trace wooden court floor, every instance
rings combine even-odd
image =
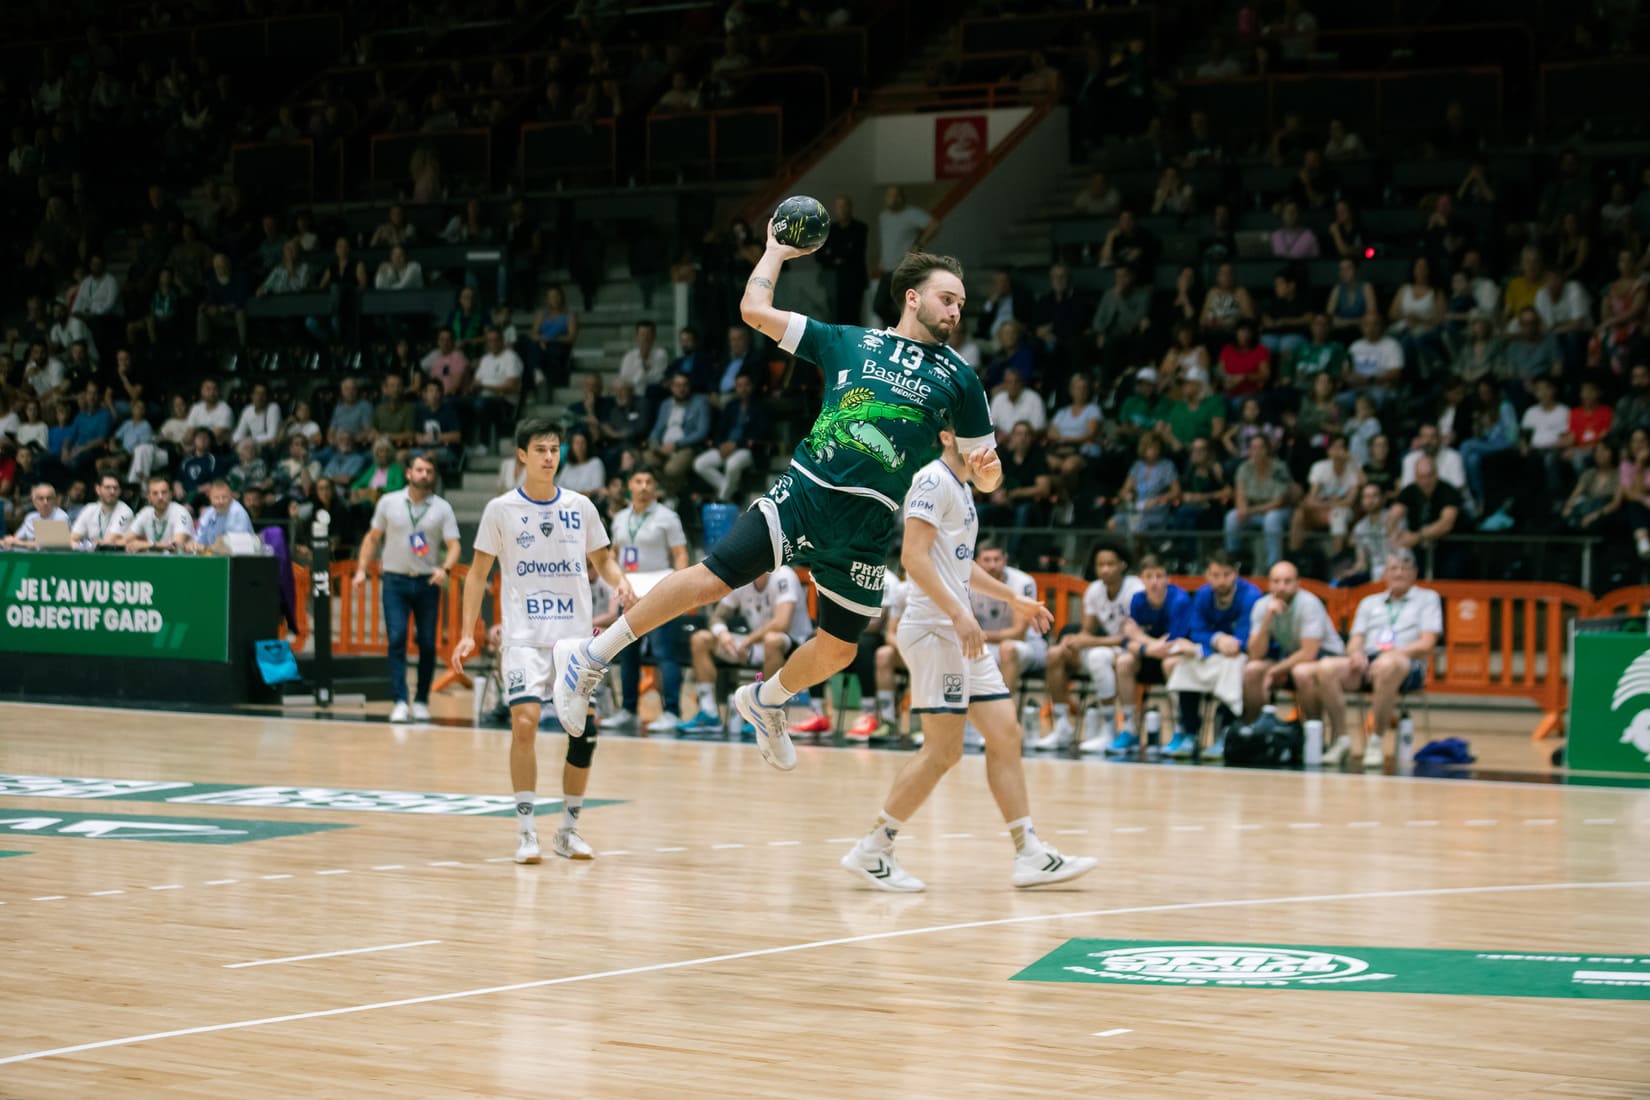
[[[1028,761],[1038,830],[1068,853],[1100,855],[1102,868],[1067,888],[1017,893],[980,757],[970,755],[900,840],[899,855],[930,889],[915,897],[873,893],[837,868],[839,854],[872,821],[900,754],[804,748],[795,773],[771,772],[748,746],[627,740],[604,742],[596,768],[583,832],[602,854],[594,863],[515,867],[511,818],[342,807],[476,808],[467,804],[338,791],[507,794],[504,733],[349,722],[0,706],[0,854],[0,899],[0,1100],[46,1097],[868,1097],[1624,1098],[1650,1096],[1650,1002],[1459,993],[1380,993],[1369,983],[1244,987],[1013,980],[1072,938],[1192,943],[1442,949],[1650,963],[1650,793],[1636,789]],[[164,791],[49,784],[20,775],[177,783]],[[541,795],[560,768],[561,738],[542,738]],[[248,787],[274,787],[286,805],[241,805]]]

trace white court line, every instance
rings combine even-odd
[[[1143,833],[1149,830],[1145,827],[1116,827],[1113,831],[1117,833]]]
[[[66,896],[64,895],[48,895],[31,898],[31,900],[37,902],[61,900],[65,900]]]
[[[838,837],[836,838],[827,838],[825,843],[835,844],[840,843],[856,843],[859,837]]]
[[[294,876],[290,874],[268,874],[259,876],[261,880],[270,881],[290,879]]]
[[[776,847],[787,846],[800,846],[801,841],[795,840],[783,840],[779,841],[769,841],[768,846]]]
[[[1289,824],[1287,828],[1294,829],[1317,829],[1322,827],[1320,822],[1295,822]]]
[[[352,872],[348,869],[326,869],[313,872],[319,876],[326,876],[350,874]]]
[[[1089,829],[1058,829],[1054,831],[1056,835],[1088,835]]]
[[[404,869],[404,865],[378,865],[370,868],[375,871],[385,871],[400,870]],[[511,857],[498,857],[502,859]]]
[[[972,839],[975,835],[971,833],[953,833],[949,834],[942,834],[941,839]]]
[[[27,1052],[0,1058],[3,1065],[200,1034],[207,1034],[416,1005],[435,1003],[633,975],[675,970],[913,936],[1059,920],[1212,909],[1483,894],[1599,889],[1650,889],[1650,880],[1560,883],[1512,884],[1189,902],[1029,915],[889,931],[661,963],[395,1000],[172,1030]]]
[[[1411,820],[1406,822],[1406,825],[1412,827],[1435,827],[1441,823],[1436,820]]]
[[[726,843],[722,844],[714,844],[710,846],[712,850],[722,850],[743,849],[746,845],[738,843]]]
[[[441,940],[424,940],[319,953],[228,964],[223,964],[224,968],[234,969],[285,963],[410,948],[441,943]]]
[[[161,891],[181,889],[181,885],[177,884],[168,884],[164,885],[158,885],[147,887],[152,891]]]
[[[1550,826],[1556,824],[1556,819],[1548,818],[1538,818],[1534,819],[1525,819],[1524,824],[1527,826]]]
[[[653,850],[660,853],[671,853],[687,851],[687,847],[658,847]]]
[[[1091,1033],[1095,1037],[1112,1037],[1132,1033],[1132,1029],[1122,1028],[1115,1028],[1107,1030]]]
[[[1263,829],[1265,825],[1257,823],[1239,823],[1232,826],[1234,830],[1250,831]]]
[[[1498,824],[1498,819],[1469,819],[1463,823],[1469,827],[1490,827]]]
[[[126,891],[122,889],[113,889],[100,891],[90,893],[88,896],[96,897],[117,895],[124,894]]]
[[[1175,825],[1171,827],[1172,831],[1177,832],[1204,831],[1205,826],[1201,825]]]

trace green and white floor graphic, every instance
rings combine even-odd
[[[1631,1000],[1650,1000],[1650,955],[1607,953],[1546,953],[1270,944],[1213,944],[1206,941],[1072,939],[1014,976],[1017,981],[1068,982],[1118,986],[1152,986],[1373,992],[1469,996]]]

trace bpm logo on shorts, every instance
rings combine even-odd
[[[945,702],[949,704],[954,703],[961,704],[963,691],[963,679],[961,675],[953,674],[945,674],[942,679],[942,691]]]
[[[871,591],[881,591],[885,578],[885,572],[884,567],[860,562],[851,562],[851,579],[856,586]]]

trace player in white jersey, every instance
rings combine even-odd
[[[1028,615],[1015,611],[1009,603],[990,598],[977,591],[972,594],[972,610],[984,633],[987,645],[993,650],[1005,682],[1011,694],[1017,692],[1021,673],[1042,671],[1046,665],[1047,641],[1043,633],[1031,625]],[[1007,553],[1002,547],[989,543],[979,548],[976,556],[982,568],[1021,597],[1034,603],[1040,602],[1036,583],[1028,574],[1007,564]]]
[[[714,693],[717,661],[748,668],[761,668],[766,677],[777,673],[793,650],[811,637],[815,631],[807,609],[806,596],[801,580],[792,567],[782,566],[732,591],[714,606],[708,629],[692,634],[690,644],[698,710],[694,718],[677,727],[681,733],[707,733],[723,728]],[[735,633],[726,622],[735,611],[742,617],[747,630]]]
[[[461,636],[450,661],[456,673],[475,651],[474,631],[495,559],[502,566],[498,616],[503,626],[499,659],[512,726],[510,769],[515,794],[518,841],[516,863],[539,863],[540,850],[535,823],[537,773],[536,740],[543,701],[549,701],[557,673],[553,658],[554,644],[565,639],[588,639],[592,633],[593,602],[589,573],[599,574],[615,591],[621,605],[628,606],[634,595],[610,548],[610,540],[593,503],[582,494],[554,485],[560,453],[560,430],[552,421],[536,418],[523,421],[516,428],[516,458],[526,472],[524,485],[489,502],[480,521],[462,605]],[[595,854],[577,831],[595,745],[595,720],[587,719],[585,730],[570,731],[563,775],[563,816],[552,849],[564,858],[588,860]]]
[[[1097,543],[1090,557],[1095,578],[1083,596],[1083,619],[1081,631],[1067,635],[1049,650],[1047,660],[1047,685],[1055,716],[1054,730],[1034,744],[1038,750],[1061,750],[1071,747],[1075,732],[1070,715],[1070,677],[1081,664],[1089,674],[1099,706],[1085,721],[1081,752],[1103,752],[1114,743],[1113,714],[1118,705],[1116,663],[1126,639],[1125,626],[1133,597],[1145,589],[1140,579],[1127,573],[1131,553],[1123,539],[1107,538]],[[1133,730],[1135,701],[1131,698],[1122,700],[1122,729]]]
[[[901,770],[873,829],[842,858],[842,867],[881,890],[919,892],[925,885],[901,867],[892,852],[896,834],[962,756],[964,715],[984,732],[988,783],[1016,847],[1011,880],[1017,888],[1071,880],[1096,866],[1094,858],[1065,857],[1039,840],[1032,824],[1021,761],[1021,731],[1011,698],[994,661],[986,652],[981,629],[970,608],[972,589],[1008,603],[1044,630],[1052,623],[1047,608],[1027,600],[991,576],[973,560],[979,520],[968,485],[971,473],[950,431],[942,431],[943,456],[919,470],[906,497],[902,557],[912,588],[896,637],[911,671],[913,713],[924,714],[925,736],[922,748]]]

